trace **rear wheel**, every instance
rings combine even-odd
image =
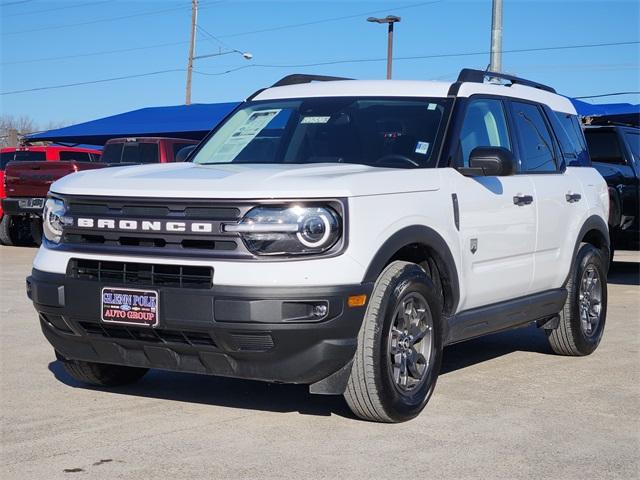
[[[547,331],[549,342],[554,352],[561,355],[578,356],[588,355],[594,351],[600,343],[605,327],[607,304],[607,292],[606,263],[608,259],[603,258],[601,251],[589,244],[583,244],[579,249],[567,283],[568,296],[563,310],[559,313],[560,319],[558,328]]]
[[[422,268],[412,263],[395,261],[385,269],[376,282],[358,338],[358,347],[355,355],[350,378],[344,396],[351,409],[358,417],[368,420],[382,422],[402,422],[415,417],[423,410],[433,392],[439,372],[442,355],[441,303],[438,291]]]
[[[116,386],[130,384],[140,380],[146,373],[149,369],[133,367],[114,365],[83,361],[66,359],[56,353],[57,357],[62,363],[67,373],[77,381],[91,385],[98,386]]]

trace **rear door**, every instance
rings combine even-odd
[[[531,179],[534,186],[534,201],[537,206],[537,228],[534,261],[534,273],[530,291],[534,293],[559,287],[558,281],[564,269],[559,267],[565,259],[563,252],[568,238],[575,229],[575,223],[583,217],[575,214],[575,210],[581,208],[586,202],[581,183],[567,174],[561,154],[548,117],[543,106],[533,103],[521,101],[510,101],[512,117],[518,140],[519,160],[519,176]]]
[[[459,307],[463,310],[521,297],[528,293],[533,276],[533,260],[536,236],[536,204],[524,201],[516,205],[515,200],[534,196],[532,179],[526,175],[471,177],[459,175],[455,187],[460,213],[460,235],[464,280],[467,290],[466,301]],[[486,98],[474,96],[469,102],[459,136],[458,157],[457,164],[468,167],[469,155],[476,146],[500,146],[514,151],[515,137],[508,124],[506,106],[503,100],[496,98]]]

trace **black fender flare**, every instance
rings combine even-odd
[[[434,229],[421,225],[413,225],[402,228],[396,232],[384,242],[372,259],[364,275],[363,282],[375,282],[379,275],[397,252],[404,247],[414,244],[424,245],[430,250],[434,257],[443,277],[443,286],[449,293],[449,297],[446,302],[445,310],[452,314],[456,311],[460,296],[459,289],[459,280],[456,265],[452,254],[446,241]]]
[[[605,267],[608,269],[610,254],[611,243],[610,238],[609,228],[607,224],[600,216],[592,215],[586,219],[581,228],[575,242],[572,259],[575,259],[580,246],[588,232],[594,230],[599,232],[604,240],[603,244],[595,246],[602,250],[605,260]],[[571,274],[571,268],[564,283],[565,286],[568,281]]]

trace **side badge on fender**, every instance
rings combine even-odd
[[[470,250],[472,254],[475,254],[478,248],[478,242],[477,238],[472,238],[470,241]]]

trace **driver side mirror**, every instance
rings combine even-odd
[[[463,175],[474,176],[507,176],[515,174],[516,168],[516,164],[515,159],[511,151],[503,147],[476,147],[471,151],[469,159],[469,168],[463,168],[459,169]]]
[[[196,147],[198,145],[191,145],[184,147],[178,151],[175,157],[175,162],[185,162]]]

